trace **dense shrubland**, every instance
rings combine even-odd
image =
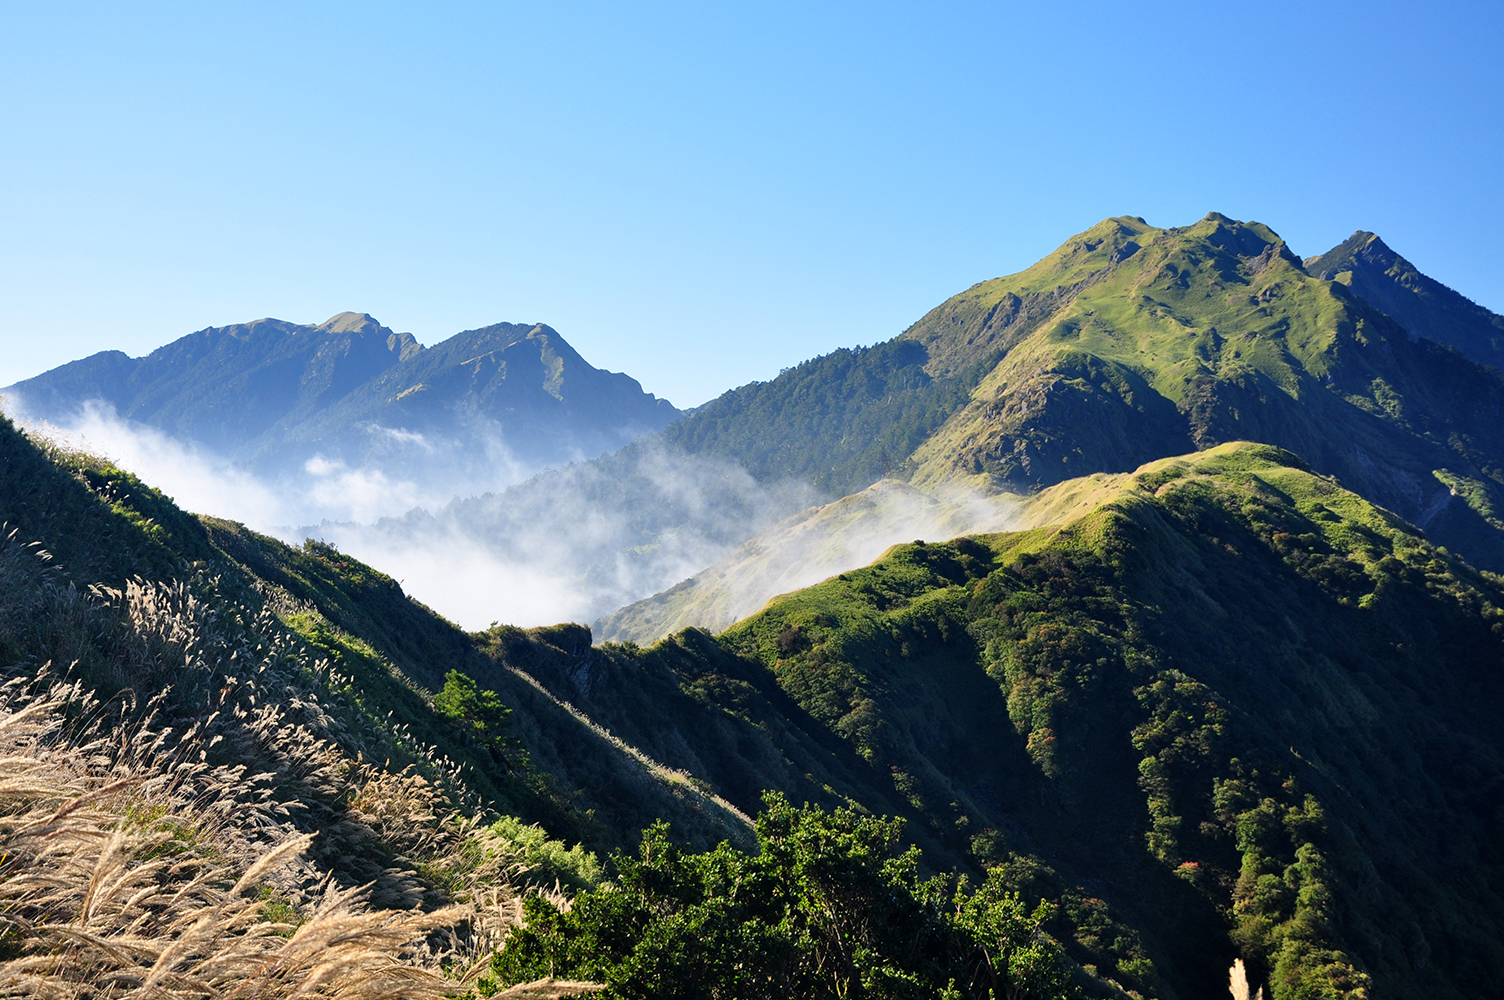
[[[833,811],[848,803],[908,819],[902,837],[921,845],[930,871],[954,870],[1051,904],[1042,927],[1077,965],[1081,988],[1103,995],[1195,997],[1223,991],[1235,959],[1268,997],[1488,996],[1504,914],[1491,889],[1501,873],[1497,830],[1504,761],[1494,717],[1504,683],[1504,585],[1428,543],[1414,528],[1273,448],[1233,444],[1094,483],[1090,514],[1060,527],[896,548],[872,565],[780,599],[718,638],[689,630],[646,650],[611,644],[527,668],[543,684],[668,764],[705,776],[743,811],[756,811],[758,785]],[[622,934],[618,958],[594,970],[630,995],[632,954],[674,940],[641,916],[642,896],[620,886],[582,917],[554,919],[528,947],[562,962],[582,934]],[[687,921],[704,901],[663,903]],[[728,853],[693,870],[731,869]],[[764,736],[786,752],[759,751]]]
[[[581,895],[566,909],[537,895],[526,900],[526,923],[513,929],[492,967],[498,984],[523,982],[560,972],[605,982],[607,996],[627,998],[833,998],[837,997],[1053,1000],[1079,993],[1055,947],[1039,929],[1048,907],[1027,908],[997,869],[979,887],[941,875],[922,878],[917,849],[902,850],[904,822],[845,809],[794,808],[781,796],[770,792],[757,825],[758,851],[750,854],[725,843],[706,853],[693,853],[672,842],[667,823],[646,830],[636,857],[618,856],[616,883]],[[483,995],[497,987],[483,982]]]

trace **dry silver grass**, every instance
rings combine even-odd
[[[431,911],[370,908],[370,886],[340,888],[325,876],[300,910],[282,901],[276,885],[295,886],[310,875],[305,857],[315,835],[299,835],[265,843],[252,864],[237,863],[214,805],[233,798],[234,789],[142,772],[125,779],[113,777],[108,745],[73,746],[62,743],[64,709],[77,703],[77,691],[60,685],[18,707],[26,692],[11,684],[0,704],[0,947],[0,995],[51,998],[321,997],[373,1000],[451,996],[465,991],[485,967],[474,924],[486,922],[485,904],[477,899]],[[568,996],[599,987],[576,983],[544,983],[510,996]],[[460,838],[474,854],[471,870],[505,871],[506,857]],[[372,777],[365,791],[371,795],[381,779]]]
[[[188,585],[132,581],[120,590],[79,591],[58,586],[34,546],[20,546],[0,528],[0,645],[36,657],[0,687],[0,995],[107,1000],[128,997],[379,998],[453,996],[467,991],[501,937],[519,918],[516,849],[458,812],[447,788],[459,779],[429,759],[426,772],[389,773],[344,749],[361,738],[345,729],[317,688],[321,665],[263,610],[202,598]],[[152,698],[142,706],[129,694],[101,703],[78,684],[58,681],[41,661],[46,653],[96,657]],[[515,988],[504,996],[563,997],[599,988],[590,984],[546,981]]]
[[[1234,1000],[1263,1000],[1263,990],[1260,986],[1255,993],[1251,994],[1244,964],[1241,958],[1236,958],[1229,972],[1230,980],[1230,991]]]

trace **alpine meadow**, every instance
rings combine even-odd
[[[310,326],[271,319],[199,330],[138,359],[112,350],[7,387],[0,454],[0,996],[57,998],[400,997],[816,998],[1454,1000],[1498,996],[1504,931],[1504,319],[1425,274],[1369,231],[1304,260],[1269,226],[1212,213],[1186,227],[1106,218],[1022,272],[972,284],[885,342],[830,351],[685,411],[590,363],[545,323],[496,323],[427,346],[358,312]],[[167,486],[69,436],[87,420],[167,440],[287,502],[267,524],[179,506]],[[367,517],[327,501],[334,483],[391,494]]]

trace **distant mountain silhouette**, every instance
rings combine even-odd
[[[331,461],[411,464],[443,454],[443,462],[496,460],[498,455],[534,467],[601,454],[672,421],[680,411],[644,391],[635,379],[593,368],[550,326],[504,323],[461,333],[428,348],[408,333],[394,333],[367,314],[346,312],[314,327],[270,319],[198,331],[135,360],[118,351],[102,352],[5,388],[30,417],[64,424],[91,400],[108,404],[120,416],[202,445],[261,472],[287,472],[318,454]]]

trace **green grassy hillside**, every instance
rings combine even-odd
[[[955,849],[1073,878],[1139,932],[1154,972],[1105,946],[1084,955],[1151,990],[1158,979],[1184,995],[1209,995],[1214,955],[1225,969],[1234,950],[1271,981],[1277,998],[1356,983],[1365,969],[1380,995],[1479,996],[1489,991],[1504,903],[1497,894],[1504,760],[1495,714],[1503,689],[1501,583],[1435,551],[1409,526],[1273,449],[1234,446],[1148,466],[1124,483],[1119,498],[1063,529],[899,549],[869,568],[782,600],[725,635],[727,646],[761,658],[791,695],[914,798]]]
[[[972,392],[970,402],[914,453],[916,485],[973,475],[1022,491],[1096,471],[1122,471],[1158,457],[1238,439],[1263,441],[1291,449],[1354,490],[1418,523],[1429,535],[1483,565],[1504,569],[1499,525],[1504,380],[1433,341],[1412,339],[1397,323],[1341,285],[1310,276],[1277,235],[1258,223],[1238,223],[1214,213],[1192,227],[1158,230],[1137,219],[1112,219],[1082,234],[1026,272],[980,284],[936,308],[905,335],[926,345],[934,371],[955,370],[999,350],[1003,356]]]
[[[1407,518],[1437,542],[1488,568],[1504,570],[1504,380],[1482,364],[1502,320],[1419,273],[1373,238],[1303,263],[1269,227],[1213,214],[1189,227],[1157,228],[1133,216],[1104,220],[1025,271],[979,283],[934,308],[895,341],[814,359],[771,380],[734,389],[667,427],[660,440],[674,448],[739,464],[765,485],[798,477],[819,487],[824,499],[857,493],[886,476],[932,494],[963,484],[983,493],[1009,491],[1023,495],[1091,473],[1122,473],[1155,459],[1235,440],[1265,441],[1290,449],[1359,493]],[[743,556],[711,547],[702,572],[601,622],[611,636],[646,637],[668,624],[722,627],[729,602],[717,579],[741,572]],[[657,548],[691,520],[669,505],[648,503],[630,543],[592,564],[606,568]],[[629,494],[651,495],[640,447],[595,464]],[[751,550],[778,549],[776,518],[738,522],[774,534],[745,541]],[[512,503],[557,489],[552,478],[515,487]],[[453,515],[464,524],[482,523],[458,507]],[[773,584],[763,596],[790,588]]]
[[[930,865],[975,870],[1000,865],[1014,888],[1057,904],[1050,928],[1084,970],[1146,996],[1217,996],[1236,957],[1277,996],[1477,997],[1491,995],[1504,922],[1499,827],[1504,791],[1504,746],[1494,717],[1504,688],[1504,585],[1431,545],[1416,529],[1274,447],[1233,444],[1064,487],[1053,502],[1079,516],[1023,532],[896,547],[876,563],[775,601],[710,644],[691,631],[642,653],[608,645],[570,674],[539,674],[541,681],[611,719],[611,727],[688,761],[725,739],[701,734],[709,707],[754,726],[787,725],[840,742],[815,781],[870,808],[905,816]],[[766,765],[755,783],[775,785],[778,766]]]

